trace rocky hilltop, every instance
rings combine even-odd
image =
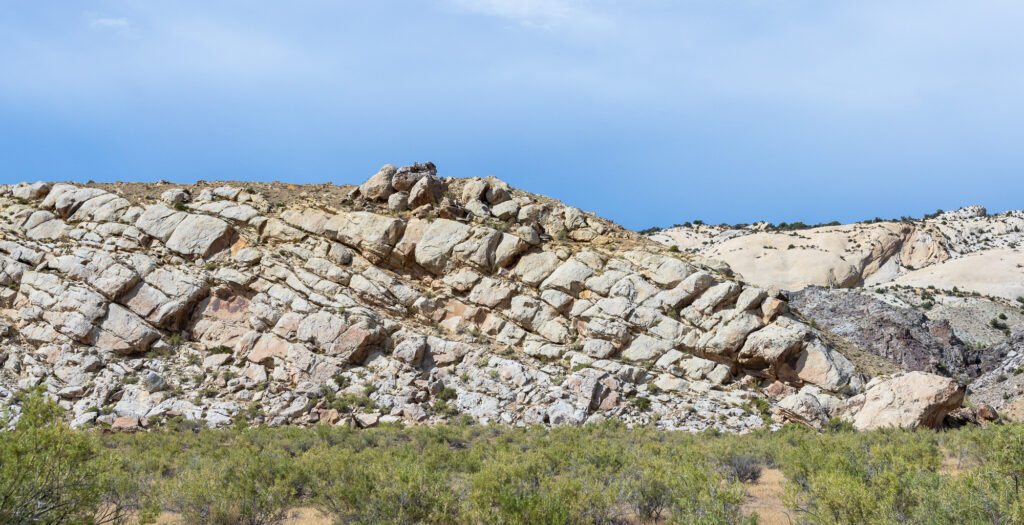
[[[74,426],[111,425],[116,429],[136,429],[177,417],[213,426],[232,424],[307,425],[319,422],[367,427],[383,422],[437,424],[458,416],[508,425],[574,424],[611,418],[665,429],[742,431],[790,419],[816,427],[840,416],[860,427],[937,425],[960,404],[965,390],[955,380],[932,374],[881,376],[846,357],[823,333],[790,308],[788,295],[778,288],[745,283],[721,265],[677,251],[576,208],[510,187],[496,178],[442,179],[431,163],[400,167],[386,166],[359,186],[264,183],[131,184],[19,184],[0,187],[0,401],[18,415],[18,391],[39,385],[60,400]],[[969,366],[953,345],[946,366]],[[949,250],[919,256],[938,262]]]

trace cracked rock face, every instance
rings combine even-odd
[[[477,420],[511,425],[578,424],[612,418],[667,429],[744,431],[769,424],[748,406],[769,383],[812,390],[815,396],[789,402],[788,411],[821,422],[821,406],[834,408],[861,391],[866,377],[786,308],[786,296],[730,278],[721,269],[670,251],[608,221],[547,198],[522,192],[495,178],[444,179],[427,163],[397,168],[386,166],[359,187],[242,183],[80,185],[36,183],[0,187],[0,403],[12,404],[16,390],[41,384],[60,401],[73,425],[153,426],[172,416],[225,426],[244,413],[249,424],[351,424],[365,426],[391,421],[436,425],[460,413]]]
[[[879,378],[868,384],[865,392],[850,399],[846,409],[846,417],[859,430],[869,430],[889,426],[896,426],[913,429],[919,427],[937,428],[948,413],[960,407],[965,391],[962,385],[951,379],[920,372],[906,372],[887,378]]]

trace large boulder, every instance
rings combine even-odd
[[[541,284],[540,289],[553,289],[562,291],[571,295],[576,295],[585,289],[585,282],[594,272],[591,268],[575,260],[571,259],[562,264],[549,275]]]
[[[434,175],[426,175],[418,180],[409,191],[408,206],[412,209],[425,205],[438,203],[445,192],[445,185],[443,181]]]
[[[231,228],[225,221],[212,217],[201,215],[188,214],[175,229],[166,242],[167,248],[187,257],[207,257],[225,247],[233,232]]]
[[[206,282],[172,268],[157,268],[145,276],[142,282],[129,291],[121,300],[125,306],[154,325],[162,328],[179,329],[188,307],[201,298],[207,289]]]
[[[808,392],[801,391],[787,396],[778,403],[778,408],[784,419],[817,429],[821,429],[829,420],[827,408],[822,405],[818,397]]]
[[[158,332],[154,330],[132,312],[116,304],[110,304],[105,318],[100,322],[98,334],[94,343],[97,348],[121,354],[131,354],[145,351],[159,336]]]
[[[345,244],[360,251],[362,255],[375,264],[379,264],[388,258],[395,245],[401,237],[405,227],[405,223],[398,219],[366,212],[340,213],[330,218],[323,226],[328,235]]]
[[[948,413],[960,407],[965,395],[965,388],[953,379],[924,372],[914,371],[881,378],[875,378],[869,383],[865,392],[849,399],[845,407],[843,417],[859,430],[870,430],[885,427],[895,426],[912,429],[920,427],[937,428]]]
[[[374,200],[387,200],[393,191],[392,182],[397,168],[389,164],[382,167],[379,171],[360,186],[360,192],[365,199]]]
[[[514,274],[527,284],[536,287],[555,271],[561,262],[559,258],[552,252],[539,252],[523,256],[515,267]]]
[[[177,227],[185,218],[187,214],[183,212],[174,210],[162,205],[154,205],[146,208],[135,224],[138,229],[150,236],[165,242],[169,239]]]
[[[12,187],[12,193],[16,198],[26,200],[36,200],[43,197],[50,190],[51,184],[46,182],[26,183],[22,182]]]
[[[739,364],[748,368],[761,369],[766,368],[775,369],[776,365],[785,361],[800,350],[803,342],[809,336],[810,332],[806,325],[788,321],[788,319],[781,319],[748,336],[739,352],[738,359]]]
[[[395,191],[404,192],[409,192],[416,183],[422,178],[426,176],[435,176],[437,172],[436,167],[430,161],[425,163],[416,163],[410,166],[404,166],[398,169],[395,173],[392,180],[392,186]]]
[[[426,269],[436,274],[440,274],[444,270],[453,249],[470,235],[470,227],[458,222],[445,219],[439,219],[432,222],[425,230],[421,238],[417,243],[415,249],[415,261]]]
[[[844,356],[840,353],[831,349],[818,340],[812,340],[804,345],[803,351],[799,353],[792,370],[802,382],[812,384],[831,391],[853,390],[858,391],[862,385],[862,381],[853,364]]]

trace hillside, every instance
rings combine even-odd
[[[723,261],[752,284],[795,291],[811,285],[844,287],[898,284],[973,292],[1012,301],[1024,294],[1024,211],[1015,210],[990,216],[983,207],[973,206],[951,212],[939,213],[923,219],[905,219],[901,221],[870,221],[865,223],[799,228],[783,225],[776,227],[763,223],[747,226],[688,224],[660,230],[650,235],[653,240],[685,252]]]
[[[1024,211],[1010,211],[990,216],[983,207],[974,206],[917,219],[810,227],[760,224],[737,227],[688,224],[651,232],[648,237],[680,252],[725,263],[741,278],[758,285],[793,291],[793,308],[851,347],[846,354],[859,352],[885,359],[900,369],[926,371],[959,378],[970,385],[968,399],[1000,408],[1011,407],[1024,395],[1024,389],[1013,381],[1002,380],[1018,368],[1017,357],[1024,349],[1013,335],[1024,328]]]
[[[73,426],[106,425],[132,429],[179,417],[213,426],[332,423],[369,427],[383,422],[440,423],[462,413],[478,421],[513,425],[574,424],[611,419],[663,429],[744,431],[790,419],[817,427],[838,416],[860,427],[937,425],[964,397],[961,385],[940,376],[908,384],[908,377],[874,378],[875,369],[850,361],[820,331],[789,310],[787,294],[738,280],[718,264],[678,252],[559,201],[518,190],[495,178],[441,179],[430,163],[397,168],[386,166],[360,186],[299,186],[279,183],[115,184],[22,184],[0,187],[0,297],[3,344],[0,396],[17,411],[16,391],[40,384],[61,402]],[[884,390],[896,405],[870,402]]]

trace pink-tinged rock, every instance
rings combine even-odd
[[[257,342],[252,350],[246,357],[250,362],[263,365],[269,365],[273,363],[273,358],[284,359],[288,354],[289,343],[285,340],[270,334],[264,334]]]
[[[141,430],[141,427],[139,418],[133,417],[118,417],[111,425],[110,430],[116,432],[135,432]]]
[[[379,343],[383,338],[382,333],[376,329],[368,329],[365,327],[356,325],[351,327],[343,333],[336,343],[330,345],[324,350],[329,355],[340,357],[350,363],[360,363],[367,357],[369,350]]]
[[[435,176],[431,175],[427,175],[419,179],[412,187],[409,194],[408,206],[414,209],[420,206],[436,204],[444,194],[445,190],[445,185],[443,181]]]

